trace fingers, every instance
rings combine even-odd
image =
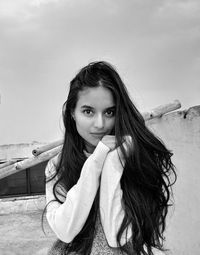
[[[101,142],[105,144],[106,146],[110,148],[110,150],[114,150],[116,147],[116,140],[115,136],[110,135],[106,135],[102,138]]]
[[[103,142],[106,146],[110,148],[110,150],[112,150],[116,149],[117,145],[117,141],[115,136],[110,135],[106,135],[102,138],[101,142]],[[128,151],[133,145],[131,136],[127,136],[129,135],[123,137],[123,142],[122,144],[125,150]]]

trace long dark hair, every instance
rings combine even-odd
[[[107,62],[99,61],[101,62],[93,62],[80,70],[70,84],[70,88],[67,100],[63,106],[63,118],[65,129],[64,143],[56,173],[58,179],[53,188],[53,190],[56,200],[62,203],[58,197],[57,186],[61,186],[67,191],[75,185],[79,179],[82,167],[86,159],[84,152],[84,142],[78,133],[76,129],[75,123],[71,115],[76,106],[79,91],[89,87],[93,87],[102,86],[109,89],[112,93],[114,98],[116,107],[115,122],[113,133],[116,137],[117,145],[121,147],[122,152],[125,159],[124,171],[121,180],[121,186],[123,193],[123,200],[125,215],[122,223],[117,235],[117,242],[121,250],[131,254],[126,245],[121,247],[120,241],[123,233],[130,223],[132,230],[132,241],[131,239],[132,250],[137,254],[153,254],[152,247],[163,251],[163,246],[166,217],[171,199],[171,187],[177,178],[171,158],[172,154],[156,136],[146,127],[144,119],[131,100],[125,86],[116,70]],[[88,217],[81,231],[74,239],[71,243],[66,245],[67,251],[79,252],[81,254],[90,254],[95,231],[95,224],[98,208],[98,192]],[[130,149],[128,155],[121,144],[125,135],[132,136],[133,145]]]

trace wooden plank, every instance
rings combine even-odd
[[[13,164],[18,161],[16,160],[10,160],[4,163],[0,164],[0,169]]]
[[[32,154],[35,156],[37,156],[44,152],[52,149],[63,144],[63,140],[60,140],[53,142],[43,146],[37,148],[32,151]]]
[[[34,157],[34,156],[19,162],[17,162],[13,164],[0,169],[0,179],[2,179],[10,175],[31,167],[40,163],[48,160],[58,154],[61,150],[62,145],[52,149],[41,154],[36,157]]]
[[[181,107],[181,104],[179,100],[175,100],[171,103],[165,104],[157,107],[153,109],[149,112],[146,112],[142,113],[143,117],[144,117],[145,121],[147,121],[154,118],[159,117],[160,117],[165,114],[178,109]]]

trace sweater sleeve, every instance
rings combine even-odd
[[[99,180],[104,162],[108,152],[109,152],[109,148],[101,142],[99,142],[95,150],[91,156],[86,160],[81,171],[80,177],[76,185],[75,185],[67,192],[65,200],[63,205],[56,201],[53,192],[53,186],[56,180],[55,178],[52,180],[46,183],[46,202],[49,203],[47,207],[47,212],[46,216],[49,224],[52,229],[60,240],[69,244],[79,232],[82,228],[88,216],[98,189],[99,185]],[[55,171],[55,167],[53,167],[51,161],[46,168],[45,173],[47,173]],[[49,171],[50,167],[53,170]]]
[[[123,193],[121,188],[120,181],[121,177],[123,173],[123,166],[124,164],[122,154],[118,146],[118,148],[108,153],[107,157],[104,164],[101,177],[100,192],[100,215],[102,224],[106,237],[108,244],[112,247],[118,247],[117,241],[116,237],[123,220],[124,216],[124,211],[122,201],[122,197]],[[132,231],[129,225],[122,235],[120,242],[122,246],[127,243],[132,235]],[[125,149],[129,148],[125,144]]]

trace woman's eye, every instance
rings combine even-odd
[[[107,110],[106,112],[106,116],[110,117],[114,116],[114,111],[112,110]]]
[[[92,111],[91,110],[87,110],[87,109],[82,112],[86,115],[92,115]]]

